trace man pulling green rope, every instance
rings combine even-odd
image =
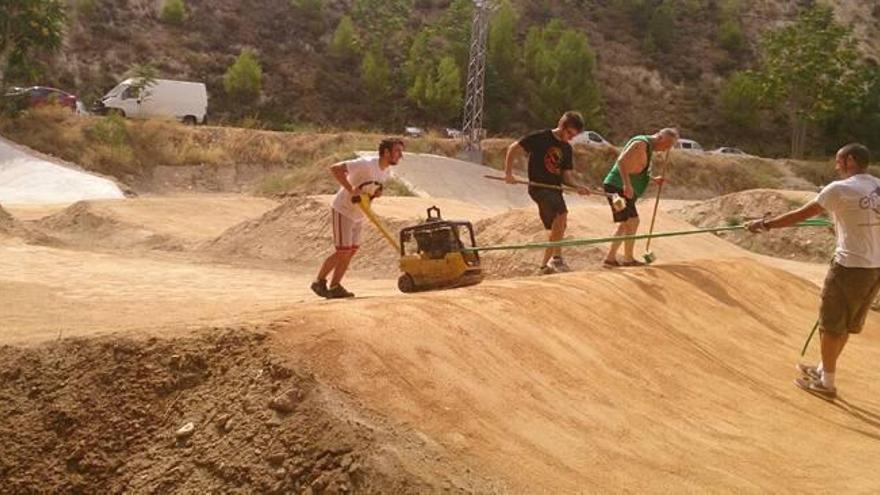
[[[850,336],[861,332],[869,309],[880,288],[880,180],[868,173],[870,154],[866,147],[856,142],[842,147],[836,155],[835,168],[841,179],[826,186],[813,201],[798,209],[785,214],[748,223],[747,229],[755,233],[788,226],[826,212],[832,216],[837,234],[837,247],[822,290],[818,326],[821,346],[821,360],[816,366],[798,362],[797,366],[802,376],[795,380],[796,386],[827,399],[834,399],[838,393],[835,382],[838,359]]]

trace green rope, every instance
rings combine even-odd
[[[605,243],[616,241],[637,240],[652,238],[669,237],[737,230],[745,229],[745,225],[730,226],[680,231],[665,232],[652,234],[643,234],[627,236],[580,239],[573,239],[551,242],[526,243],[522,244],[507,244],[488,246],[480,246],[467,248],[463,250],[472,252],[479,251],[489,251],[535,249],[543,249],[547,248],[581,246]],[[823,219],[811,219],[799,223],[791,227],[831,227],[832,223]]]

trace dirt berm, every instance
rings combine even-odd
[[[412,434],[389,429],[380,418],[350,406],[350,398],[319,384],[307,371],[271,353],[265,335],[243,329],[216,329],[199,335],[162,340],[135,340],[124,338],[70,339],[33,348],[0,347],[0,460],[0,493],[425,493],[445,487],[451,492],[493,492],[490,484],[468,472],[467,468]]]
[[[730,194],[684,207],[672,213],[701,228],[740,224],[747,219],[762,218],[765,214],[778,215],[800,207],[815,197],[815,193],[802,191],[782,191],[759,189]],[[835,236],[833,228],[802,228],[780,229],[758,235],[741,231],[721,232],[718,236],[748,250],[770,256],[814,262],[828,262],[833,255],[835,244]]]
[[[4,235],[9,236],[14,234],[12,233],[19,228],[19,225],[15,218],[4,209],[0,205],[0,235]]]
[[[18,238],[26,242],[35,243],[49,243],[53,240],[45,235],[30,228],[16,218],[0,205],[0,239],[7,238]]]
[[[270,260],[319,266],[324,257],[332,252],[333,241],[329,205],[318,199],[309,197],[290,199],[256,219],[245,221],[229,229],[215,239],[204,244],[201,250],[221,259]],[[399,255],[368,221],[364,220],[362,241],[358,256],[352,261],[352,271],[361,276],[397,277],[397,262]],[[386,218],[381,219],[394,235],[403,227],[414,223]]]
[[[359,397],[367,407],[419,431],[477,469],[507,480],[513,493],[661,493],[874,492],[880,485],[875,459],[880,455],[880,389],[875,362],[880,348],[880,325],[873,314],[863,335],[853,339],[837,379],[841,397],[833,406],[794,387],[799,350],[815,318],[819,288],[806,280],[755,261],[742,259],[668,263],[643,269],[582,272],[547,277],[493,281],[472,288],[404,296],[370,298],[308,307],[271,326],[279,352],[309,364],[318,379]],[[808,359],[815,359],[815,341]]]

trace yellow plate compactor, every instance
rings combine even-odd
[[[398,280],[398,287],[403,293],[460,287],[478,284],[484,279],[478,252],[466,249],[476,247],[475,233],[471,222],[444,220],[436,206],[427,209],[427,219],[418,225],[404,228],[399,233],[399,244],[370,208],[370,198],[365,198],[359,203],[367,217],[379,230],[386,239],[400,254],[399,266],[402,273]]]
[[[427,209],[427,218],[423,223],[402,229],[400,233],[400,268],[402,273],[398,280],[398,288],[404,293],[425,290],[460,287],[477,284],[484,280],[478,252],[464,249],[476,246],[473,226],[470,222],[444,220],[441,216],[439,208],[433,206]]]

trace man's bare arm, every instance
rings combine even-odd
[[[519,142],[515,142],[508,146],[505,158],[505,178],[508,183],[514,183],[515,179],[513,176],[513,162],[517,155],[521,154],[525,151],[519,144]]]
[[[624,196],[631,198],[633,194],[632,187],[629,175],[642,165],[642,158],[646,153],[645,143],[641,141],[637,141],[630,144],[621,155],[618,161],[619,172],[622,180],[624,192]]]
[[[746,227],[749,231],[754,232],[766,231],[772,228],[780,228],[789,227],[813,217],[823,214],[825,211],[819,203],[815,201],[811,202],[796,210],[768,219],[755,220],[747,223]]]
[[[336,181],[346,190],[351,193],[353,193],[355,188],[350,184],[347,178],[348,168],[346,162],[340,162],[330,166],[330,170],[331,174]]]

